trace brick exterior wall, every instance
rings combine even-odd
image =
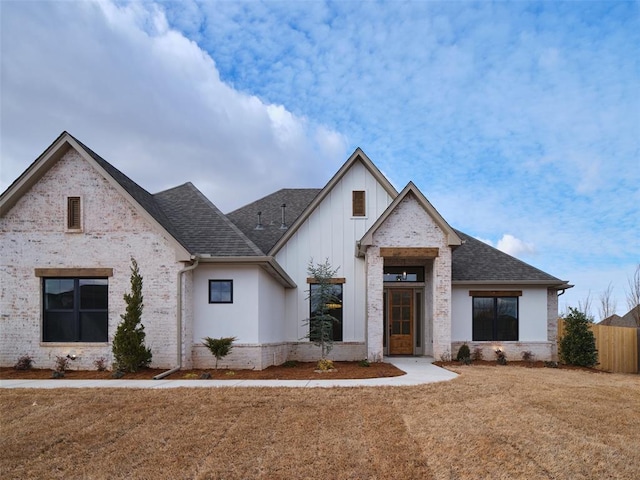
[[[174,246],[149,222],[103,177],[72,148],[26,193],[0,221],[0,313],[0,366],[12,366],[19,356],[27,354],[34,358],[36,368],[52,368],[57,355],[66,355],[73,349],[79,357],[72,363],[71,368],[94,369],[93,361],[103,356],[111,366],[112,359],[110,342],[125,310],[124,293],[130,291],[130,257],[136,257],[143,280],[144,310],[143,315],[147,344],[153,352],[153,367],[168,368],[176,365],[176,277],[183,265],[176,261]],[[42,343],[42,279],[35,276],[35,268],[113,268],[113,275],[109,280],[108,343]],[[80,196],[82,205],[82,230],[79,234],[66,231],[67,196]]]
[[[367,292],[368,314],[368,356],[375,355],[382,351],[383,299],[383,288],[382,273],[384,260],[380,257],[380,247],[438,247],[439,255],[433,262],[433,269],[425,267],[425,275],[432,271],[432,282],[426,281],[426,285],[433,284],[431,293],[425,297],[432,302],[425,305],[424,314],[426,319],[432,318],[432,325],[425,325],[423,331],[432,334],[432,353],[436,358],[451,348],[451,251],[445,234],[412,194],[408,194],[373,235],[373,246],[369,247],[366,253],[368,270],[367,275],[368,288]],[[429,346],[424,347],[429,351]]]

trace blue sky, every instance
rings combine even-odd
[[[591,296],[593,314],[598,320],[598,298],[611,281],[619,315],[626,312],[627,281],[640,261],[640,7],[638,2],[203,2],[4,2],[0,2],[1,42],[0,188],[4,190],[64,129],[69,131],[153,193],[190,180],[225,212],[284,187],[321,187],[356,147],[361,147],[400,191],[412,179],[450,224],[577,286],[561,297],[561,310]]]

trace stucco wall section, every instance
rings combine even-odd
[[[65,355],[74,349],[78,357],[71,368],[94,368],[93,361],[103,356],[111,366],[112,359],[110,343],[41,343],[42,279],[35,276],[35,268],[113,268],[113,277],[109,278],[109,304],[108,337],[110,342],[125,310],[123,294],[130,291],[130,257],[136,257],[143,279],[144,310],[143,315],[147,343],[153,354],[152,366],[162,368],[176,364],[176,274],[183,266],[175,260],[176,254],[172,244],[149,222],[102,176],[74,150],[69,150],[14,206],[0,221],[0,332],[0,365],[12,366],[19,356],[27,354],[33,356],[36,368],[51,368],[57,355]],[[79,233],[66,232],[67,196],[81,196],[83,230]]]

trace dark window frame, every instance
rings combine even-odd
[[[209,304],[233,304],[233,279],[210,279],[208,284],[209,286],[208,292]],[[228,298],[214,299],[212,293],[212,285],[220,285],[229,284],[229,292],[223,291],[219,291],[221,298],[223,294],[228,294]]]
[[[501,296],[479,295],[472,296],[472,341],[504,342],[505,341],[519,341],[519,296],[506,294]],[[490,320],[491,334],[486,336],[487,328],[481,328],[483,319],[481,315],[481,306],[477,304],[476,300],[492,300],[492,309],[490,317],[483,320]],[[499,305],[501,301],[506,302],[511,301],[515,301],[515,317],[511,316],[512,321],[506,316],[501,317]]]
[[[344,317],[343,313],[344,309],[344,290],[342,282],[330,282],[330,288],[340,290],[339,294],[333,293],[339,300],[341,305],[340,308],[328,309],[327,313],[338,320],[333,322],[332,335],[334,342],[343,342],[344,335],[343,330],[343,325]],[[314,312],[311,298],[313,297],[313,289],[318,287],[321,284],[315,283],[310,283],[309,288],[309,324],[313,321]],[[315,340],[310,332],[310,342]]]
[[[42,277],[42,342],[47,343],[108,343],[109,304],[109,282],[107,277]],[[48,295],[54,295],[55,286],[52,281],[67,282],[73,282],[72,290],[66,292],[67,296],[59,300],[60,304],[68,301],[68,305],[49,305],[50,301],[55,304],[54,298],[49,299]],[[96,285],[95,281],[104,282],[102,286],[106,287],[103,294],[97,289],[83,291],[83,287]],[[83,301],[103,303],[103,307],[83,306]]]

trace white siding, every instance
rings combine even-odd
[[[285,302],[285,289],[273,277],[260,268],[259,273],[259,300],[258,304],[259,328],[259,339],[260,343],[280,342],[285,339],[284,302]]]
[[[259,342],[259,321],[257,296],[259,289],[260,268],[256,266],[237,266],[202,264],[194,271],[194,294],[193,343],[197,344],[201,343],[203,338],[207,336],[214,338],[223,337],[236,337],[238,343],[251,344]],[[209,280],[233,280],[233,303],[227,304],[209,304]]]
[[[343,338],[345,342],[364,341],[366,324],[365,271],[364,259],[355,257],[355,245],[393,200],[361,162],[356,162],[335,186],[327,196],[276,256],[278,262],[298,285],[298,289],[286,291],[285,313],[286,321],[286,341],[298,341],[306,335],[308,327],[302,321],[309,316],[307,269],[309,262],[320,263],[328,259],[332,266],[339,269],[337,276],[346,278],[346,282],[343,287]],[[352,194],[353,190],[364,190],[366,194],[367,215],[363,217],[352,217]]]

